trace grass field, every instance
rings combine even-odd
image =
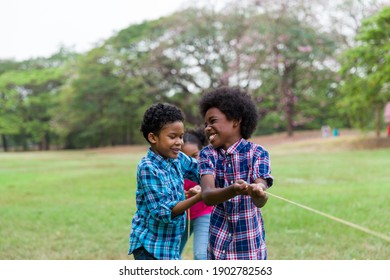
[[[127,254],[131,218],[135,211],[135,172],[137,163],[144,153],[145,147],[106,150],[62,151],[15,153],[0,153],[0,259],[90,259],[94,260],[117,259],[132,259]],[[269,191],[275,194],[381,233],[390,236],[390,149],[358,150],[345,149],[341,144],[345,142],[342,137],[336,140],[317,139],[266,146],[270,152],[275,184]],[[390,242],[349,227],[275,198],[271,196],[263,211],[267,236],[269,259],[283,260],[342,259],[390,259]],[[192,249],[189,245],[184,255],[185,259],[192,259]]]

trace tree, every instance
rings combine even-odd
[[[356,47],[349,49],[342,54],[341,61],[342,66],[341,73],[343,78],[340,89],[342,96],[339,106],[347,115],[355,126],[363,128],[368,126],[373,115],[368,112],[374,112],[376,134],[379,138],[381,127],[381,113],[385,105],[390,99],[390,75],[390,7],[385,7],[377,14],[363,21],[362,26],[356,38]]]
[[[93,49],[80,58],[73,66],[73,76],[69,80],[67,86],[63,88],[61,102],[62,106],[56,119],[57,131],[65,142],[65,148],[75,148],[94,147],[110,145],[131,144],[138,142],[140,138],[137,132],[145,109],[152,103],[158,101],[165,102],[165,91],[169,88],[169,84],[161,78],[160,73],[150,66],[150,50],[153,46],[160,29],[158,21],[151,21],[136,25],[133,25],[110,38],[100,46]]]
[[[59,89],[65,82],[65,75],[63,66],[67,60],[75,56],[75,54],[61,48],[59,52],[48,58],[40,58],[23,61],[22,62],[4,61],[0,62],[0,97],[0,133],[4,150],[7,151],[10,146],[21,146],[26,150],[31,146],[38,145],[39,149],[49,149],[52,141],[55,136],[51,121],[53,116],[56,112],[56,102],[59,93]]]
[[[278,96],[277,100],[279,105],[276,110],[283,112],[283,117],[288,136],[292,136],[295,127],[312,121],[320,111],[315,114],[307,110],[309,104],[316,100],[322,99],[322,106],[328,105],[327,98],[330,87],[329,85],[334,78],[334,71],[328,66],[332,60],[333,53],[336,48],[336,44],[327,33],[322,33],[307,25],[296,17],[292,17],[283,10],[279,13],[275,12],[269,18],[265,33],[265,43],[267,47],[267,61],[263,64],[263,68],[271,72],[276,76],[272,80],[277,83],[274,86],[274,91]],[[269,82],[263,79],[264,83]]]
[[[7,136],[14,139],[15,144],[21,144],[26,149],[28,149],[29,143],[38,144],[40,149],[49,149],[51,132],[50,123],[50,111],[54,104],[55,92],[62,82],[63,76],[60,68],[55,69],[46,68],[42,69],[31,69],[27,71],[12,71],[0,76],[1,107],[0,114],[1,117],[0,132],[3,136],[3,148],[7,151]]]
[[[140,76],[157,90],[159,98],[169,100],[180,106],[186,114],[188,120],[193,124],[201,124],[196,106],[199,95],[206,90],[224,85],[239,86],[250,92],[259,104],[260,116],[267,118],[267,114],[281,115],[282,110],[286,124],[278,127],[287,127],[290,136],[295,126],[308,124],[314,117],[314,110],[301,110],[297,112],[295,108],[298,98],[311,100],[320,93],[326,99],[334,73],[324,62],[329,60],[335,47],[329,35],[321,32],[300,21],[298,17],[291,17],[287,11],[276,13],[257,12],[253,6],[246,6],[236,2],[234,6],[227,7],[221,12],[206,8],[189,8],[159,21],[158,32],[139,40],[137,46],[142,46],[147,54],[143,56],[142,72]],[[135,49],[133,43],[121,48],[129,56]],[[302,73],[305,77],[304,81],[297,77]],[[315,82],[309,80],[319,77]],[[122,65],[130,64],[125,61]],[[327,106],[328,102],[321,102]]]
[[[346,46],[336,32],[330,32],[322,18],[325,13],[328,24],[334,15],[339,20],[346,16],[348,22],[356,23],[361,14],[349,16],[344,10],[328,9],[334,1],[270,0],[235,0],[221,8],[194,6],[159,19],[129,26],[86,53],[76,56],[63,48],[53,57],[35,59],[18,63],[11,61],[0,61],[0,132],[4,149],[11,145],[40,145],[47,148],[46,142],[56,141],[57,145],[67,148],[79,148],[138,143],[143,140],[138,131],[145,109],[156,102],[170,102],[182,108],[185,114],[188,127],[202,124],[197,105],[200,96],[207,90],[221,86],[238,86],[248,91],[257,103],[260,117],[259,127],[254,134],[262,134],[285,130],[291,136],[295,129],[316,128],[331,121],[343,126],[345,118],[340,118],[333,105],[337,99],[338,67],[336,52]],[[361,5],[352,5],[350,0],[341,0],[336,3],[347,3],[357,11],[362,11]],[[354,87],[363,87],[361,83]]]

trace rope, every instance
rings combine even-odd
[[[187,219],[187,225],[188,235],[187,242],[189,241],[190,237],[190,208],[188,208]]]
[[[267,192],[268,195],[272,196],[292,204],[307,210],[323,216],[328,218],[332,220],[346,225],[364,232],[369,234],[380,238],[386,241],[390,242],[390,236],[377,232],[361,226],[345,220],[336,217],[304,205],[295,202],[284,198],[274,194]]]

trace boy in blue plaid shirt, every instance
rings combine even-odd
[[[268,200],[266,189],[272,186],[273,182],[270,169],[270,160],[268,152],[261,146],[247,141],[256,127],[257,121],[256,108],[250,96],[237,88],[230,88],[222,87],[203,96],[200,102],[200,110],[205,122],[205,132],[211,144],[203,149],[199,156],[199,160],[203,200],[208,205],[216,205],[211,216],[208,250],[208,259],[227,260],[258,260],[267,258],[264,225],[261,210]]]
[[[197,160],[182,153],[181,148],[183,143],[184,127],[183,123],[184,119],[182,111],[173,105],[160,103],[152,106],[145,112],[141,130],[143,135],[150,145],[147,155],[139,162],[137,170],[137,185],[136,198],[137,210],[133,218],[130,239],[129,255],[132,254],[136,260],[175,259],[180,259],[179,253],[181,237],[185,230],[186,215],[185,211],[196,203],[202,200],[200,190],[195,188],[189,191],[191,197],[185,200],[184,187],[184,178],[194,181],[199,182],[199,172]]]

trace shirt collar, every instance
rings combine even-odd
[[[148,150],[148,154],[147,155],[149,159],[153,162],[154,162],[163,168],[164,168],[168,167],[171,163],[176,161],[178,159],[174,159],[170,158],[166,159],[160,155],[152,151],[150,147]]]
[[[245,147],[248,142],[244,139],[242,138],[236,142],[226,150],[226,151],[221,148],[220,149],[221,153],[222,153],[226,155],[230,154],[234,154],[238,153]]]

